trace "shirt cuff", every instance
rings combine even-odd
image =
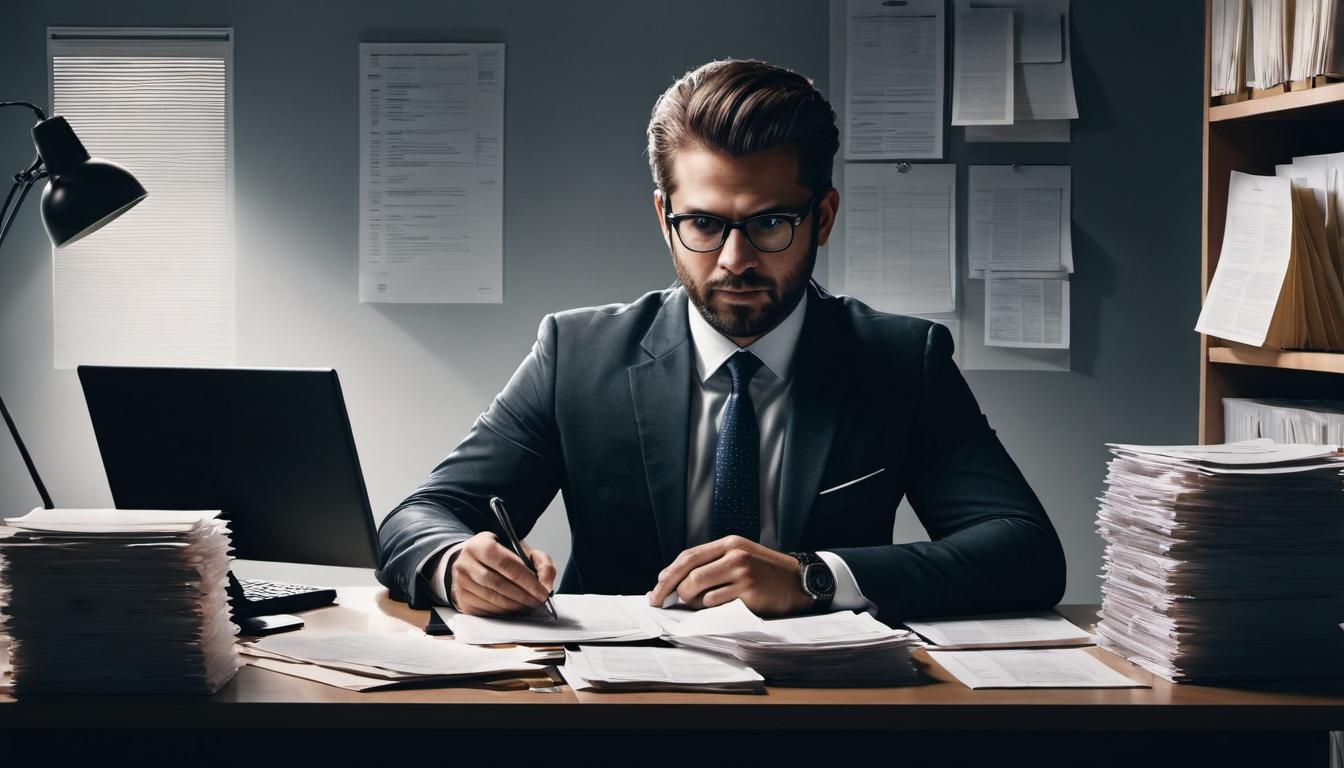
[[[453,559],[453,555],[461,549],[467,542],[463,541],[446,548],[430,556],[422,568],[421,573],[430,573],[429,581],[433,595],[439,604],[454,607],[450,595],[451,591],[449,582],[451,575],[449,568]]]
[[[830,569],[836,584],[831,606],[831,610],[846,610],[863,611],[876,616],[877,606],[863,595],[851,570],[841,557],[831,552],[820,551],[816,553]]]

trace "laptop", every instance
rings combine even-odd
[[[375,568],[378,556],[375,526],[337,374],[334,369],[284,369],[124,367],[83,365],[77,369],[116,508],[134,509],[219,509],[232,528],[233,555],[241,559]],[[335,589],[257,580],[238,580],[230,573],[229,591],[236,619],[291,613],[327,605],[335,601]]]

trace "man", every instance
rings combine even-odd
[[[808,278],[836,220],[840,194],[830,184],[837,141],[834,111],[805,77],[758,61],[714,61],[684,76],[657,101],[648,130],[654,209],[681,285],[624,304],[574,310],[544,317],[532,352],[461,443],[381,525],[382,581],[398,597],[419,606],[435,600],[479,616],[528,611],[543,603],[556,577],[550,556],[527,547],[536,576],[500,542],[488,499],[501,497],[519,534],[525,536],[559,489],[569,518],[574,548],[559,591],[643,595],[655,606],[674,597],[696,608],[741,599],[757,614],[774,616],[833,609],[868,609],[891,625],[909,617],[1052,607],[1063,593],[1064,561],[1057,535],[1035,496],[989,426],[951,358],[952,341],[945,327],[921,319],[880,313],[851,298],[831,296]],[[933,541],[893,545],[893,514],[906,495]]]

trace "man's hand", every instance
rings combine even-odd
[[[763,616],[780,616],[801,612],[811,605],[813,599],[802,590],[798,560],[788,554],[781,553],[739,536],[729,536],[683,551],[659,576],[659,581],[649,596],[650,605],[660,607],[668,596],[675,592],[684,604],[694,608],[713,607],[740,598],[755,614]]]
[[[452,564],[450,581],[452,601],[457,610],[466,614],[484,616],[527,612],[543,604],[550,592],[557,572],[550,556],[523,543],[524,552],[529,556],[538,573],[534,575],[519,558],[490,532],[482,532],[474,536],[465,543]]]

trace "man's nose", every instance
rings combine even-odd
[[[741,229],[732,229],[729,233],[720,253],[718,261],[719,266],[735,274],[739,274],[756,265],[759,259],[759,254],[751,244]]]

